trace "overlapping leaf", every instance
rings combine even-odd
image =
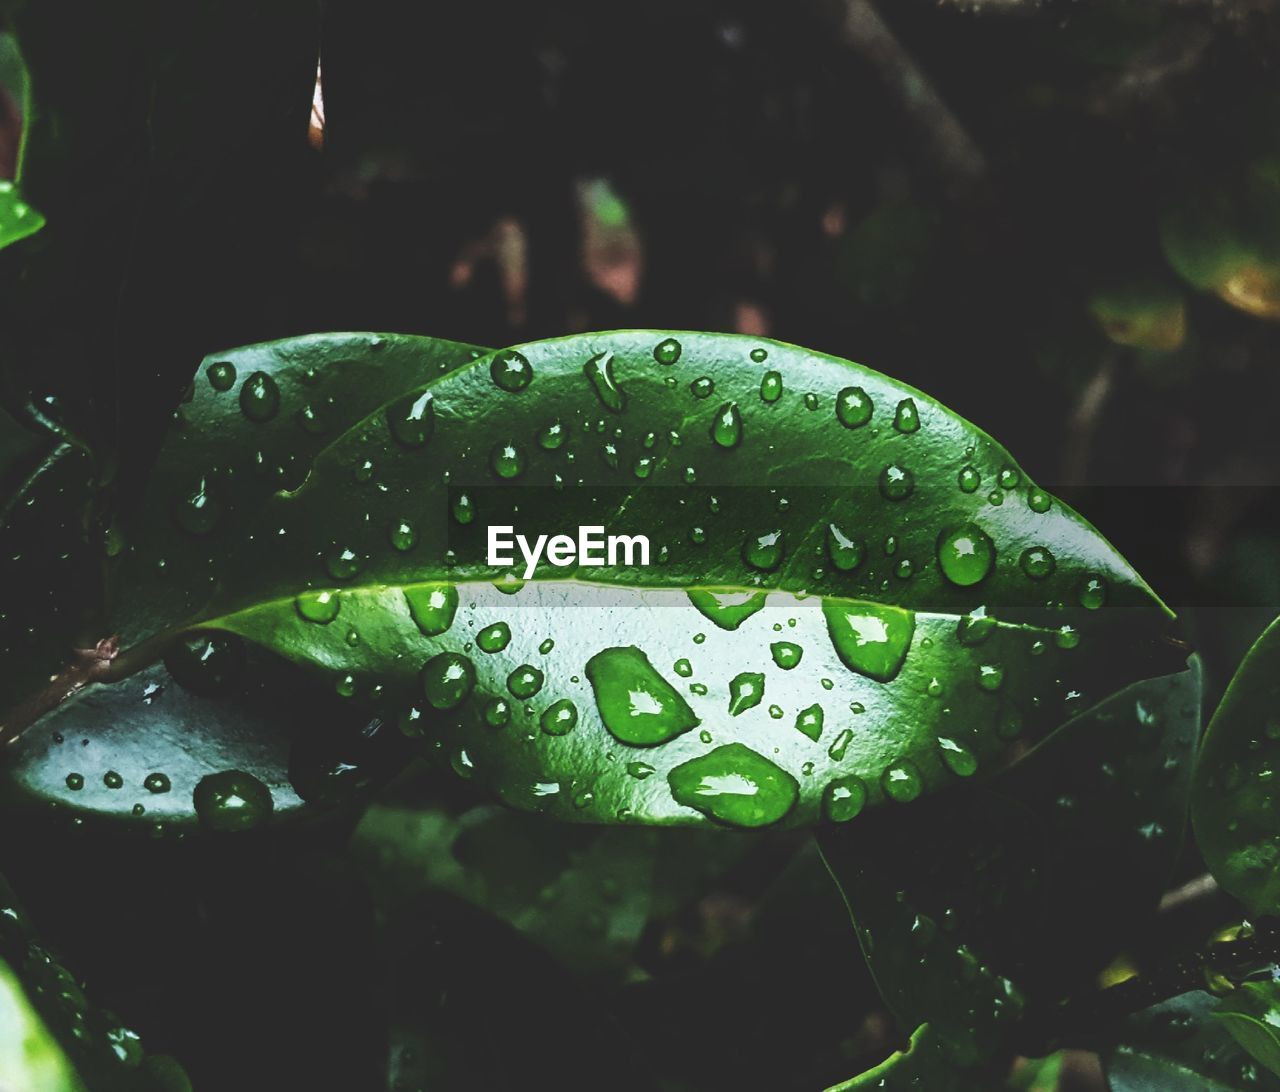
[[[176,597],[193,608],[185,622],[232,630],[292,657],[355,677],[360,688],[412,691],[460,766],[497,788],[507,802],[575,819],[747,825],[816,820],[825,798],[832,813],[915,796],[1006,761],[1021,747],[1122,684],[1177,665],[1164,606],[1095,530],[1032,483],[998,444],[917,392],[857,365],[776,343],[731,336],[639,332],[577,336],[500,352],[402,395],[323,447],[303,484],[264,503],[248,532],[236,525],[220,538],[215,514],[192,534],[137,539],[117,596]],[[594,525],[651,538],[651,566],[540,567],[522,591],[507,567],[486,564],[487,527],[506,524],[531,537]],[[182,553],[188,576],[156,578],[148,562]],[[136,613],[120,627],[133,639],[155,633],[155,612]],[[191,493],[152,494],[150,511],[171,510]]]

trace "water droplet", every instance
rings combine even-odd
[[[772,571],[780,565],[785,551],[785,542],[783,529],[775,529],[756,536],[748,537],[743,544],[742,555],[745,562],[751,567],[764,572]]]
[[[867,791],[863,782],[856,776],[850,775],[832,780],[826,787],[823,794],[823,810],[826,817],[833,822],[845,822],[857,816],[864,807],[867,797]]]
[[[912,473],[907,469],[897,464],[890,464],[882,470],[879,481],[880,493],[887,499],[893,501],[903,500],[911,494],[914,488],[914,479]]]
[[[474,665],[464,655],[447,650],[432,657],[424,665],[420,674],[421,687],[428,702],[436,709],[447,710],[455,708],[465,701],[474,688],[476,677]]]
[[[180,498],[174,508],[174,518],[182,529],[193,535],[201,536],[207,534],[213,529],[221,515],[222,505],[209,494],[206,477],[201,476],[198,484],[192,492]]]
[[[908,434],[918,431],[920,424],[917,406],[912,398],[905,398],[899,402],[896,408],[894,420],[894,426],[897,431]]]
[[[323,625],[331,622],[340,614],[340,593],[334,589],[303,593],[296,597],[294,603],[296,611],[300,617],[307,621]]]
[[[592,686],[601,718],[609,732],[621,742],[637,746],[649,746],[665,742],[697,726],[699,721],[681,695],[654,668],[642,650],[634,646],[605,648],[586,663],[586,674]]]
[[[1070,624],[1063,624],[1055,633],[1054,637],[1057,647],[1064,650],[1074,649],[1079,645],[1080,637],[1078,630]]]
[[[627,763],[625,768],[628,774],[634,778],[641,780],[646,779],[656,771],[655,767],[648,763],[641,761],[634,761]]]
[[[408,395],[391,404],[386,411],[386,418],[389,430],[395,440],[404,447],[414,449],[424,446],[430,439],[433,433],[435,417],[432,394],[428,391],[420,391]]]
[[[353,472],[353,476],[356,481],[361,484],[366,483],[372,479],[375,469],[375,465],[371,460],[367,458],[358,463]]]
[[[673,669],[678,676],[686,678],[691,677],[693,671],[692,666],[689,660],[685,658],[680,658],[673,665]]]
[[[78,773],[70,773],[65,777],[65,782],[68,788],[73,791],[79,791],[83,789],[84,783],[84,778],[82,774]]]
[[[647,480],[651,475],[655,462],[652,456],[645,455],[638,458],[633,467],[633,475],[640,480]]]
[[[347,673],[342,673],[335,679],[334,688],[336,693],[342,697],[352,697],[356,692],[357,687],[354,675]]]
[[[490,727],[497,728],[505,727],[511,720],[511,706],[504,698],[496,697],[486,703],[483,713],[485,721]]]
[[[862,563],[864,556],[864,548],[862,543],[845,534],[835,523],[828,523],[825,534],[826,550],[832,564],[837,570],[845,572],[854,570]]]
[[[1078,592],[1078,600],[1085,609],[1092,610],[1097,610],[1105,604],[1107,596],[1107,586],[1104,578],[1096,574],[1086,574],[1080,584]]]
[[[614,355],[612,351],[605,351],[592,356],[584,366],[584,372],[589,380],[601,404],[612,413],[622,413],[626,404],[626,394],[618,385],[613,373],[613,363]]]
[[[545,677],[543,672],[534,666],[527,664],[523,664],[514,669],[508,676],[507,685],[509,692],[518,699],[526,700],[537,694],[542,688]]]
[[[997,626],[997,619],[988,614],[986,606],[979,606],[960,618],[957,624],[957,640],[966,647],[977,646],[989,638]]]
[[[329,425],[324,413],[323,409],[319,409],[311,403],[307,403],[300,408],[295,415],[295,419],[304,432],[314,436],[322,435],[328,431]]]
[[[799,785],[791,775],[742,743],[730,743],[675,767],[668,773],[668,783],[676,803],[695,809],[712,818],[738,827],[757,828],[777,822],[790,812],[798,799]]]
[[[1004,682],[1004,667],[998,664],[981,664],[978,670],[978,683],[981,689],[991,692],[999,690]]]
[[[673,338],[666,338],[658,343],[653,350],[654,359],[660,364],[667,365],[673,365],[680,359],[682,348],[680,342]]]
[[[561,736],[568,734],[574,729],[578,721],[578,711],[576,705],[570,699],[564,698],[553,703],[546,708],[540,718],[540,726],[543,733],[548,735]]]
[[[768,358],[768,351],[762,347],[756,347],[751,350],[749,355],[751,360],[756,363],[762,363]]]
[[[821,706],[816,703],[799,712],[796,718],[794,727],[816,743],[819,739],[822,733],[824,722],[824,712]]]
[[[764,607],[767,597],[765,592],[728,591],[724,592],[696,588],[687,590],[687,595],[691,603],[701,614],[720,628],[731,631],[736,629],[746,620]]]
[[[957,776],[966,777],[971,775],[977,770],[979,763],[976,754],[967,746],[951,738],[941,737],[937,741],[944,764]]]
[[[770,648],[775,665],[784,670],[791,670],[800,663],[803,655],[803,650],[801,646],[792,642],[782,641],[771,643]]]
[[[1021,568],[1028,577],[1035,580],[1042,580],[1048,578],[1053,572],[1055,568],[1055,560],[1053,554],[1044,546],[1033,546],[1024,550],[1020,558]]]
[[[736,402],[726,402],[717,411],[712,423],[711,434],[714,443],[723,448],[731,449],[739,445],[742,439],[742,418]]]
[[[168,793],[171,789],[171,782],[167,775],[161,772],[154,772],[146,776],[143,784],[145,789],[149,792],[155,794],[161,794]]]
[[[693,396],[698,399],[704,399],[710,396],[714,392],[715,386],[713,379],[708,376],[701,376],[690,383],[690,390]]]
[[[236,769],[205,776],[197,785],[192,796],[197,816],[202,826],[214,831],[226,832],[247,830],[260,826],[269,819],[273,809],[273,801],[269,788],[251,774]]]
[[[995,548],[991,539],[977,524],[967,523],[940,534],[937,544],[937,559],[944,576],[953,584],[963,587],[973,586],[983,580],[991,570],[995,557]]]
[[[881,779],[882,789],[889,798],[899,803],[908,803],[919,797],[924,789],[923,779],[918,769],[910,759],[903,758],[893,763],[884,770]]]
[[[335,544],[326,553],[324,559],[325,567],[331,577],[337,580],[348,580],[355,576],[363,567],[364,559],[350,548]]]
[[[518,477],[525,470],[525,461],[522,453],[514,442],[499,442],[493,447],[490,457],[490,464],[493,471],[498,477],[508,480]]]
[[[783,392],[783,378],[779,372],[771,370],[765,373],[761,380],[760,395],[761,400],[767,403],[774,403],[780,398]]]
[[[451,508],[451,514],[454,521],[460,525],[467,525],[473,522],[476,513],[474,504],[468,493],[460,493],[454,498]]]
[[[907,656],[914,632],[915,616],[912,612],[891,606],[835,599],[824,599],[822,609],[834,650],[846,667],[880,682],[887,682],[896,676]]]
[[[456,588],[448,584],[422,584],[406,586],[403,591],[411,618],[421,633],[429,637],[438,636],[446,632],[452,625],[459,601]]]
[[[999,485],[1005,490],[1014,488],[1020,483],[1021,476],[1018,470],[1012,467],[1005,467],[1000,472],[998,478]]]
[[[275,417],[279,409],[280,401],[280,392],[275,380],[262,371],[255,371],[245,379],[238,398],[243,416],[256,423],[264,423]]]
[[[978,472],[971,466],[965,466],[960,471],[958,475],[958,484],[961,491],[967,494],[971,494],[977,491],[981,483],[981,478]]]
[[[224,361],[212,363],[206,370],[206,375],[211,387],[217,392],[226,392],[234,386],[237,374],[234,364]]]
[[[503,390],[512,393],[522,391],[530,385],[533,377],[533,370],[527,358],[516,350],[506,350],[495,355],[490,366],[490,374],[494,383]]]
[[[404,518],[392,522],[388,529],[388,536],[391,546],[398,551],[403,552],[410,550],[417,544],[417,533],[412,523]]]
[[[867,425],[873,415],[874,405],[871,398],[863,388],[856,386],[850,386],[841,390],[836,399],[836,416],[845,428],[854,429]]]
[[[737,674],[730,682],[729,687],[730,698],[728,708],[731,716],[735,716],[758,705],[762,700],[764,693],[764,675],[758,672],[745,672]]]
[[[537,442],[542,449],[550,451],[559,449],[564,443],[567,438],[567,429],[560,421],[556,420],[544,428],[538,433]]]
[[[1049,494],[1035,486],[1029,486],[1027,494],[1027,502],[1032,511],[1042,514],[1050,510],[1052,499]]]
[[[480,630],[476,637],[476,644],[483,651],[487,653],[499,653],[507,647],[511,639],[511,631],[507,622],[499,621]]]
[[[845,727],[836,736],[828,750],[829,757],[834,761],[839,762],[844,760],[849,743],[853,740],[853,730]]]

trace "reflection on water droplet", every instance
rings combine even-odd
[[[206,375],[211,387],[217,392],[225,392],[233,388],[237,375],[236,369],[233,363],[224,361],[211,364],[206,370]]]
[[[494,473],[499,477],[506,480],[511,480],[522,474],[525,468],[525,462],[523,454],[516,444],[508,441],[495,444],[490,455],[490,465]]]
[[[711,434],[714,443],[722,448],[731,449],[741,444],[743,428],[741,415],[736,402],[726,402],[717,411],[712,423]]]
[[[432,394],[428,390],[410,394],[388,406],[386,416],[388,427],[394,439],[402,446],[412,449],[420,448],[428,442],[433,432],[435,418]]]
[[[774,403],[780,398],[783,392],[783,379],[779,372],[771,370],[765,373],[761,380],[760,395],[761,400],[767,403]]]
[[[230,770],[206,776],[197,784],[193,794],[194,807],[201,825],[210,830],[225,832],[250,830],[261,825],[269,819],[274,805],[270,790],[257,777],[242,771]]]
[[[456,588],[448,584],[422,584],[406,586],[403,591],[411,618],[422,634],[429,637],[438,636],[446,632],[452,625],[459,601]]]
[[[867,797],[867,791],[863,782],[856,776],[850,775],[832,780],[826,787],[823,794],[823,813],[832,822],[845,822],[857,816],[864,807]]]
[[[545,676],[541,670],[529,664],[523,664],[514,669],[508,676],[507,685],[509,692],[518,699],[526,700],[537,694],[542,688]]]
[[[174,508],[174,518],[182,529],[193,535],[201,536],[207,534],[213,529],[221,515],[222,505],[209,494],[206,478],[202,475],[195,489],[190,493],[180,498]]]
[[[967,777],[971,775],[977,770],[979,762],[975,753],[965,745],[951,738],[941,737],[937,741],[944,764],[957,776]]]
[[[584,366],[584,371],[600,403],[610,412],[621,413],[626,406],[626,394],[618,385],[613,372],[614,355],[612,351],[606,351],[592,356]]]
[[[764,607],[767,597],[767,592],[723,591],[693,588],[686,591],[691,603],[701,614],[720,628],[731,631],[735,630],[746,620]]]
[[[976,492],[981,483],[981,478],[977,471],[971,466],[966,466],[958,473],[958,484],[961,491],[968,494]]]
[[[775,529],[756,536],[749,536],[743,544],[742,555],[746,563],[754,569],[767,572],[776,569],[780,564],[784,555],[785,547],[784,532],[780,529]]]
[[[881,779],[882,789],[889,798],[900,803],[911,802],[920,796],[924,788],[923,779],[918,769],[910,759],[903,758],[893,763],[884,770]]]
[[[828,523],[825,533],[826,550],[832,564],[837,570],[845,572],[854,570],[861,564],[864,556],[863,544],[849,536],[834,523]]]
[[[280,401],[280,392],[275,380],[262,371],[256,371],[245,379],[238,398],[243,416],[256,423],[264,423],[275,417],[279,409]]]
[[[964,587],[971,586],[983,580],[991,570],[996,552],[991,538],[976,524],[967,523],[940,534],[937,544],[937,559],[944,576],[953,584]]]
[[[499,621],[480,630],[476,637],[476,643],[481,650],[487,653],[497,653],[505,649],[511,640],[511,633],[509,625],[505,622]]]
[[[464,655],[447,650],[432,657],[424,665],[420,674],[420,681],[423,693],[427,700],[434,708],[444,710],[456,708],[469,696],[475,686],[476,674],[473,664]]]
[[[790,812],[798,799],[799,785],[792,776],[756,752],[740,743],[730,743],[675,767],[668,773],[668,782],[673,798],[681,805],[694,808],[713,819],[743,828],[758,828],[777,822]]]
[[[495,355],[490,366],[490,372],[493,382],[501,389],[510,392],[518,392],[527,388],[533,377],[533,370],[527,358],[516,350],[506,350]]]
[[[562,736],[571,732],[578,723],[578,711],[576,705],[569,699],[565,698],[554,702],[545,709],[540,718],[541,731],[546,735]]]
[[[1105,604],[1107,596],[1107,586],[1104,578],[1096,574],[1086,574],[1079,587],[1078,598],[1081,606],[1089,610],[1097,610]]]
[[[877,681],[886,682],[896,676],[907,656],[914,631],[915,619],[914,613],[896,607],[826,598],[821,606],[833,646],[842,662],[849,668]]]
[[[653,350],[654,357],[657,362],[664,365],[673,365],[680,359],[682,348],[680,343],[674,338],[666,338],[658,343]]]
[[[824,712],[820,704],[814,704],[798,713],[794,727],[816,743],[821,737],[824,723]]]
[[[836,399],[836,415],[841,424],[846,428],[855,429],[866,425],[872,417],[874,408],[873,401],[862,387],[850,386],[841,390]]]
[[[417,544],[417,533],[412,523],[404,518],[392,522],[388,529],[388,538],[392,547],[398,551],[403,552],[410,550]]]
[[[1023,551],[1020,560],[1021,567],[1027,576],[1035,580],[1042,580],[1048,578],[1053,572],[1055,568],[1055,560],[1053,555],[1045,546],[1032,546]]]
[[[339,592],[332,590],[303,593],[296,597],[294,603],[296,611],[300,617],[307,621],[319,624],[328,624],[338,616],[341,604]]]
[[[557,419],[538,433],[537,442],[542,449],[550,451],[559,449],[564,443],[567,437],[567,428]]]
[[[586,674],[592,686],[600,716],[609,732],[621,742],[637,746],[650,746],[665,742],[697,726],[699,721],[681,695],[654,668],[642,650],[634,646],[610,647],[594,655],[586,664]]]
[[[897,431],[908,434],[918,431],[920,424],[917,406],[912,398],[905,398],[899,402],[896,408],[894,420],[894,426]]]
[[[794,642],[780,641],[771,644],[770,649],[775,665],[784,670],[791,670],[800,663],[803,655],[803,648]]]
[[[728,709],[731,716],[735,716],[758,705],[762,700],[764,692],[764,675],[758,672],[743,672],[735,676],[729,683],[730,700]]]
[[[895,501],[903,500],[914,491],[914,478],[911,472],[898,464],[890,464],[882,470],[879,480],[880,493],[888,500]]]

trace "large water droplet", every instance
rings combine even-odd
[[[637,746],[650,746],[662,743],[696,727],[699,721],[681,695],[654,668],[643,651],[634,646],[611,647],[598,653],[587,662],[585,670],[593,689],[600,716],[609,732],[621,742]]]
[[[914,632],[915,617],[913,612],[890,606],[835,599],[824,599],[822,608],[834,649],[843,663],[852,670],[878,681],[886,682],[896,676],[907,656]]]
[[[612,351],[606,351],[592,356],[584,366],[584,371],[602,405],[612,413],[622,413],[626,404],[626,394],[618,385],[613,373],[613,363],[614,355]]]
[[[824,723],[824,712],[821,706],[815,703],[803,710],[797,715],[794,727],[816,743],[820,739]]]
[[[254,422],[261,423],[271,420],[278,412],[280,404],[280,391],[274,379],[263,371],[256,371],[246,378],[240,392],[239,399],[241,410],[245,417]]]
[[[953,584],[964,587],[971,586],[983,580],[991,570],[995,557],[995,548],[991,539],[977,524],[967,523],[940,534],[937,544],[937,559],[944,576]]]
[[[206,370],[206,375],[211,386],[215,391],[226,392],[233,387],[237,376],[236,367],[230,362],[223,361],[212,363]]]
[[[767,592],[727,591],[716,591],[705,589],[688,589],[686,594],[694,607],[704,616],[720,628],[731,631],[736,629],[746,620],[764,607],[767,597]]]
[[[406,586],[403,591],[411,618],[422,634],[429,637],[438,636],[446,632],[452,625],[459,602],[458,592],[452,584],[422,584]]]
[[[713,440],[718,446],[731,449],[739,445],[742,439],[742,418],[736,402],[726,402],[717,411],[712,424],[711,435]]]
[[[784,555],[785,545],[784,532],[780,529],[775,529],[759,535],[748,537],[743,545],[742,553],[744,561],[753,568],[767,572],[776,569],[781,562]]]
[[[432,395],[428,390],[410,394],[388,406],[386,416],[388,427],[394,439],[402,446],[413,449],[423,447],[433,435],[435,417]]]
[[[261,825],[269,819],[273,809],[273,800],[269,788],[251,774],[236,769],[206,776],[200,780],[193,793],[195,811],[202,826],[215,831],[245,831]]]
[[[904,499],[912,493],[914,488],[914,477],[908,469],[897,464],[890,464],[882,470],[879,481],[880,492],[887,499],[893,501],[899,501]]]
[[[420,674],[420,681],[423,693],[429,703],[436,709],[447,710],[455,708],[465,701],[474,688],[476,677],[474,665],[465,656],[448,650],[432,657],[424,665]]]
[[[870,421],[873,414],[874,406],[873,401],[863,388],[856,386],[850,386],[841,390],[836,399],[836,410],[837,418],[844,427],[851,429],[862,427]]]
[[[493,359],[490,366],[490,372],[493,382],[501,389],[510,392],[518,392],[528,388],[533,377],[533,370],[527,358],[516,350],[507,350],[497,354]]]
[[[673,365],[680,359],[682,348],[680,342],[673,338],[666,338],[658,343],[653,350],[654,357],[657,362],[664,365]]]
[[[790,774],[741,743],[730,743],[676,767],[668,773],[668,783],[676,803],[695,809],[712,818],[738,827],[751,828],[763,827],[783,819],[794,807],[799,795],[799,784]]]
[[[864,807],[867,797],[867,791],[863,782],[856,776],[850,775],[835,779],[828,784],[823,792],[823,810],[826,817],[833,822],[845,822],[857,816]]]
[[[493,471],[498,477],[508,480],[518,477],[525,470],[525,461],[522,452],[514,442],[498,442],[493,448],[490,457],[490,464]]]
[[[294,601],[295,609],[299,616],[307,621],[319,624],[329,624],[339,615],[341,605],[339,592],[335,590],[323,590],[304,593],[297,596]]]
[[[764,675],[758,672],[741,672],[730,681],[729,688],[730,697],[728,709],[731,716],[735,716],[758,705],[762,700],[764,693]]]
[[[570,699],[564,698],[553,703],[546,708],[541,715],[540,722],[541,731],[546,735],[561,736],[566,735],[574,729],[578,721],[578,711],[576,705]]]
[[[507,647],[511,639],[511,631],[507,622],[499,621],[480,630],[476,637],[476,644],[483,651],[487,653],[499,653]]]
[[[899,803],[908,803],[919,797],[924,790],[924,781],[916,765],[909,759],[903,758],[889,765],[884,771],[881,778],[882,789],[889,798]]]
[[[862,543],[849,536],[834,523],[828,523],[825,534],[826,550],[833,566],[840,571],[852,571],[860,565],[864,557],[864,548]]]

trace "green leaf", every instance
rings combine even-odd
[[[9,746],[1,770],[0,809],[14,822],[57,821],[154,839],[275,828],[362,800],[407,761],[408,749],[396,726],[343,701],[329,680],[244,647],[237,639],[218,636],[178,642],[165,659],[114,685],[87,687],[57,707]]]
[[[1134,685],[1065,727],[1017,767],[1006,771],[981,790],[941,795],[894,824],[869,822],[819,832],[824,854],[849,906],[864,953],[889,1007],[904,1027],[927,1022],[957,1060],[970,1065],[1000,1049],[1028,1001],[1051,1003],[1072,992],[1085,989],[1154,908],[1177,860],[1186,808],[1191,756],[1199,725],[1200,672],[1194,660],[1191,671]]]
[[[16,186],[12,181],[0,179],[0,249],[22,240],[40,230],[45,224],[44,217],[23,200]]]
[[[1273,978],[1265,981],[1246,982],[1232,993],[1222,999],[1214,1015],[1223,1022],[1236,1041],[1255,1059],[1263,1064],[1274,1074],[1280,1073],[1280,985]]]
[[[564,338],[497,353],[425,385],[371,414],[321,451],[301,487],[272,497],[237,548],[166,530],[162,548],[198,572],[227,573],[193,593],[184,583],[138,567],[119,587],[117,602],[157,595],[199,604],[185,623],[231,630],[293,658],[356,675],[361,688],[416,693],[461,765],[513,804],[573,819],[746,826],[815,822],[828,796],[834,813],[848,815],[851,801],[906,800],[1007,761],[1067,718],[1123,684],[1177,665],[1167,609],[1092,527],[1034,485],[993,440],[917,392],[860,366],[793,347],[744,337],[638,331]],[[486,528],[494,523],[531,536],[605,524],[611,534],[651,535],[652,566],[541,567],[522,591],[508,567],[486,564]],[[152,636],[151,614],[133,612],[119,627],[129,639]],[[184,497],[153,492],[147,507],[165,511]],[[139,559],[161,550],[152,537],[134,545]]]
[[[0,1079],[6,1088],[46,1090],[50,1092],[81,1092],[84,1087],[62,1049],[31,1005],[19,981],[4,961],[0,959]]]
[[[893,1054],[878,1066],[830,1088],[826,1092],[909,1092],[967,1092],[975,1087],[975,1075],[958,1069],[948,1057],[937,1036],[928,1025],[922,1025],[913,1033],[907,1050]]]
[[[475,360],[485,350],[444,340],[414,336],[356,333],[303,336],[211,354],[200,365],[186,400],[179,407],[143,496],[122,518],[123,551],[112,567],[113,598],[112,625],[134,643],[183,625],[205,613],[207,603],[244,579],[239,556],[245,536],[278,490],[296,489],[307,477],[317,456],[386,401]],[[341,484],[344,491],[357,490],[377,466],[362,459]],[[268,545],[272,551],[289,550],[287,542],[275,534]]]
[[[1121,1044],[1103,1059],[1111,1092],[1263,1092],[1280,1088],[1280,1081],[1257,1064],[1228,1033],[1222,1021],[1212,1019],[1217,1000],[1204,991],[1193,991],[1134,1015],[1126,1023]]]
[[[1280,912],[1280,811],[1276,806],[1276,765],[1280,755],[1280,718],[1276,713],[1280,690],[1280,621],[1271,624],[1246,655],[1210,722],[1197,760],[1192,794],[1191,815],[1199,849],[1218,883],[1256,914]]]

